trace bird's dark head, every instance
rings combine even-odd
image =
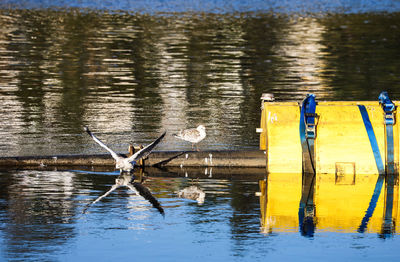
[[[83,128],[85,132],[86,132],[90,135],[92,136],[92,134],[88,127],[86,126]]]

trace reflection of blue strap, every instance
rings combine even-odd
[[[106,172],[98,172],[94,171],[78,170],[67,170],[65,171],[77,173],[91,174],[108,175],[119,175],[120,173],[120,171]]]
[[[394,166],[394,151],[393,128],[394,123],[395,125],[395,120],[394,116],[395,106],[390,99],[388,93],[385,91],[379,95],[379,101],[385,114],[386,137],[386,166],[387,168],[386,173],[389,174],[393,174],[395,173]]]
[[[381,190],[385,179],[385,175],[384,174],[380,174],[376,183],[373,194],[370,201],[368,208],[358,229],[358,232],[363,233],[365,230],[367,226],[369,220],[372,216],[378,200],[380,195]]]
[[[368,113],[364,105],[358,105],[364,124],[366,129],[374,156],[376,164],[379,174],[384,174],[385,170],[381,156],[376,138],[373,129],[372,125],[369,118]]]
[[[374,191],[369,204],[368,208],[364,217],[358,229],[360,233],[364,232],[367,226],[369,220],[373,214],[375,208],[381,191],[384,180],[385,174],[385,170],[381,156],[376,138],[369,118],[368,113],[364,105],[358,105],[365,126],[370,142],[373,152],[376,164],[379,174],[379,176],[375,186]]]
[[[315,173],[314,156],[314,150],[315,128],[315,119],[316,115],[315,112],[316,108],[315,95],[313,94],[308,94],[306,98],[303,100],[300,115],[300,123],[299,127],[303,156],[303,172],[311,173]]]

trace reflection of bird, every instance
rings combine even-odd
[[[120,172],[128,172],[132,171],[137,160],[148,156],[156,145],[161,141],[164,136],[165,136],[166,132],[165,132],[158,138],[150,144],[145,147],[132,155],[128,157],[126,157],[119,155],[112,150],[103,143],[96,137],[94,135],[88,128],[89,127],[84,127],[85,131],[92,137],[94,141],[111,153],[112,157],[115,159],[116,163],[116,169],[120,169]]]
[[[125,186],[132,190],[136,195],[140,195],[151,203],[155,209],[156,208],[160,213],[160,214],[164,216],[164,211],[157,199],[151,194],[150,190],[141,183],[137,182],[134,181],[134,177],[133,174],[122,173],[116,178],[115,183],[108,191],[87,206],[83,211],[84,214],[88,208],[92,205],[96,203],[108,195],[113,191],[118,188],[122,186]]]
[[[187,199],[196,200],[200,205],[204,203],[205,196],[205,192],[200,188],[197,186],[192,185],[183,189],[178,192],[178,197],[186,198]]]
[[[196,144],[198,143],[206,137],[206,133],[205,128],[203,125],[200,125],[196,128],[189,129],[183,130],[181,130],[178,134],[174,134],[175,137],[192,143],[192,149],[194,148],[194,144]],[[196,147],[198,151],[197,144],[196,146]]]

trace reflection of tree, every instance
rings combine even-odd
[[[46,72],[42,69],[45,65],[47,50],[49,46],[48,40],[53,30],[50,26],[50,20],[44,16],[31,11],[21,11],[19,19],[18,30],[13,32],[9,40],[8,49],[17,53],[19,57],[19,63],[15,63],[11,68],[19,73],[16,77],[18,80],[18,90],[14,93],[22,103],[23,108],[26,109],[23,114],[23,120],[26,124],[27,129],[31,132],[42,132],[45,127],[43,126],[44,122],[45,107],[44,100],[45,93],[44,88],[44,83],[47,76]]]
[[[123,43],[127,45],[123,48],[130,51],[128,59],[133,63],[131,68],[135,84],[132,91],[135,99],[132,102],[134,121],[132,129],[136,131],[138,125],[149,131],[161,128],[160,124],[163,112],[163,101],[161,97],[159,87],[162,80],[159,75],[156,69],[161,60],[157,45],[159,36],[163,34],[162,18],[160,23],[152,17],[143,16],[136,19],[130,18],[130,24],[135,28],[135,35],[132,35],[128,42]]]
[[[241,26],[243,31],[244,49],[244,55],[241,60],[241,79],[243,87],[243,96],[247,98],[241,102],[240,108],[242,107],[239,125],[243,127],[239,130],[241,137],[250,143],[259,139],[258,135],[254,131],[260,119],[260,98],[263,93],[276,93],[278,89],[276,85],[284,76],[281,67],[286,67],[288,66],[282,58],[276,54],[276,47],[280,45],[281,39],[283,36],[283,31],[287,26],[287,22],[284,18],[276,17],[269,15],[262,15],[255,17],[248,17]]]
[[[233,249],[236,254],[240,256],[245,250],[246,245],[247,247],[246,241],[252,241],[247,237],[252,233],[259,233],[259,199],[255,194],[258,190],[258,183],[243,183],[243,181],[232,181],[231,192],[232,195],[231,204],[233,212],[230,221],[231,232],[231,236],[233,243]]]
[[[20,63],[19,74],[23,79],[18,96],[27,110],[25,116],[37,115],[45,127],[39,131],[39,139],[50,141],[49,149],[67,151],[73,146],[82,147],[82,139],[70,135],[80,134],[82,125],[88,124],[103,132],[113,134],[111,144],[131,139],[132,133],[143,141],[143,135],[137,132],[138,127],[146,139],[150,139],[154,129],[164,129],[174,131],[201,123],[209,124],[210,136],[209,146],[232,147],[239,144],[256,145],[258,137],[254,130],[258,123],[260,94],[266,90],[265,82],[277,77],[276,66],[280,61],[274,53],[274,47],[277,43],[279,29],[285,21],[272,16],[244,17],[232,15],[196,14],[164,16],[83,11],[74,9],[65,11],[43,10],[31,11],[14,11],[16,17],[21,12],[25,18],[19,21],[12,35],[22,36],[27,41],[13,43],[16,60],[25,59],[28,63]],[[224,137],[223,141],[214,141],[215,137]],[[29,108],[35,108],[39,113],[33,114]]]
[[[81,130],[83,103],[85,84],[82,75],[83,68],[86,63],[85,58],[86,51],[82,42],[88,42],[83,32],[87,33],[89,27],[93,25],[93,17],[89,15],[80,16],[73,12],[69,13],[52,11],[22,10],[11,13],[19,19],[14,31],[10,33],[10,40],[7,49],[13,51],[15,62],[9,65],[9,70],[17,72],[18,84],[18,90],[14,93],[22,103],[23,109],[23,120],[28,134],[37,133],[36,137],[46,140],[53,138],[53,130],[62,127],[67,130],[65,133],[77,132],[77,127]],[[36,150],[40,150],[45,144],[35,143]],[[81,34],[75,33],[79,28]],[[49,149],[45,146],[44,150]]]
[[[339,99],[355,100],[369,100],[372,98],[377,97],[382,90],[386,90],[393,94],[398,94],[399,84],[397,72],[399,71],[400,64],[399,59],[399,49],[393,47],[398,45],[399,40],[397,31],[399,20],[398,16],[373,14],[356,14],[352,15],[338,15],[330,16],[320,22],[327,28],[324,32],[322,41],[325,43],[324,58],[326,65],[322,72],[326,80],[329,81],[331,86],[336,88],[337,92],[336,97]]]
[[[65,128],[68,132],[77,133],[81,132],[83,124],[83,113],[85,110],[85,100],[88,94],[88,82],[92,80],[90,77],[86,77],[85,73],[92,69],[91,65],[95,64],[95,53],[90,50],[95,46],[92,39],[98,37],[97,32],[100,27],[100,18],[96,15],[92,13],[84,13],[74,12],[70,13],[63,13],[61,17],[63,20],[62,27],[62,31],[54,42],[59,43],[58,52],[61,52],[60,57],[56,57],[61,60],[57,65],[57,69],[60,73],[61,96],[57,108],[57,112],[55,116],[58,123],[73,123]]]
[[[74,214],[74,207],[71,201],[65,201],[71,198],[73,187],[71,174],[65,174],[62,176],[57,172],[39,172],[2,173],[0,181],[0,198],[8,204],[2,208],[6,227],[2,230],[4,235],[4,246],[3,250],[14,259],[24,259],[28,253],[31,259],[37,254],[38,256],[37,260],[43,259],[46,253],[51,256],[52,252],[59,251],[61,246],[69,239],[73,238],[75,234],[71,225],[71,219]]]
[[[282,18],[267,15],[263,15],[258,17],[250,17],[244,21],[242,26],[244,34],[245,46],[244,52],[246,55],[242,58],[243,76],[246,81],[250,84],[249,88],[253,89],[257,94],[255,98],[257,103],[262,93],[269,92],[273,93],[274,83],[278,82],[284,76],[282,71],[279,68],[284,62],[281,57],[277,56],[276,51],[276,46],[280,44],[282,36],[282,31],[288,26],[286,21]]]
[[[210,131],[211,137],[219,136],[223,133],[234,139],[229,142],[231,147],[237,139],[246,144],[250,144],[258,138],[254,131],[259,119],[259,99],[262,92],[266,92],[268,88],[265,81],[261,80],[269,76],[277,76],[275,69],[271,66],[276,57],[272,48],[276,43],[276,34],[271,25],[279,25],[279,19],[267,16],[255,18],[249,17],[245,19],[232,15],[215,15],[210,14],[202,16],[193,16],[186,24],[187,49],[185,53],[189,60],[187,64],[187,75],[188,85],[186,93],[186,100],[190,106],[187,111],[187,117],[190,121],[200,115],[205,123],[214,128]],[[191,110],[191,107],[202,109]]]
[[[155,15],[97,12],[86,10],[71,9],[67,10],[13,10],[1,17],[0,23],[6,24],[6,33],[2,32],[2,61],[11,61],[2,65],[4,78],[0,80],[1,84],[12,78],[15,88],[10,91],[22,108],[20,125],[42,141],[48,141],[48,148],[35,146],[24,137],[22,143],[44,153],[50,148],[58,152],[81,152],[84,148],[78,135],[84,124],[93,124],[94,128],[115,138],[114,144],[121,140],[150,140],[155,129],[164,129],[173,132],[202,123],[208,125],[210,135],[203,143],[210,148],[257,147],[258,135],[253,131],[260,121],[259,98],[263,92],[274,92],[278,99],[296,99],[311,91],[316,91],[317,96],[335,99],[369,98],[376,90],[387,89],[396,95],[398,59],[397,36],[394,32],[397,16],[365,15],[338,15],[316,18],[292,19],[283,15],[259,14],[181,14]],[[179,144],[175,143],[170,147],[175,149]]]

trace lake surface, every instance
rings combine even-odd
[[[214,172],[215,178],[195,173],[183,174],[160,171],[148,173],[144,185],[150,189],[165,210],[165,218],[144,199],[125,187],[117,189],[95,204],[89,204],[114,186],[116,176],[58,171],[1,171],[0,176],[1,193],[0,198],[0,261],[81,261],[91,259],[102,261],[125,260],[129,258],[156,261],[202,261],[206,259],[210,261],[263,261],[267,259],[276,259],[280,261],[335,261],[339,260],[374,261],[380,260],[395,261],[400,257],[397,251],[399,243],[398,208],[397,199],[394,209],[394,226],[389,230],[384,231],[382,216],[385,204],[383,194],[378,202],[374,215],[363,233],[357,232],[372,192],[362,189],[369,185],[373,187],[377,176],[366,176],[356,182],[357,187],[347,188],[347,195],[343,185],[336,187],[337,199],[330,198],[326,187],[330,185],[329,179],[318,176],[314,207],[316,211],[311,235],[301,229],[298,214],[302,184],[300,175],[272,176],[267,180],[269,189],[265,192],[261,186],[265,181],[263,174],[233,170]],[[192,185],[199,186],[205,193],[204,203],[178,197],[177,192]],[[358,206],[345,205],[349,199]],[[395,195],[399,194],[398,185],[394,187]],[[268,200],[267,209],[264,204],[266,194]],[[332,208],[331,213],[327,212],[328,207]],[[261,192],[261,199],[256,193]]]
[[[0,156],[106,153],[82,131],[86,125],[101,139],[118,152],[126,152],[129,144],[147,144],[165,130],[168,134],[156,150],[188,150],[192,146],[176,139],[171,135],[181,129],[205,124],[208,137],[198,145],[201,150],[258,149],[259,137],[255,131],[260,121],[260,98],[262,93],[273,93],[277,101],[301,101],[309,93],[314,93],[317,100],[377,100],[380,92],[386,90],[393,100],[400,100],[400,2],[396,1],[256,1],[202,1],[202,6],[195,1],[35,1],[2,0],[0,7]],[[272,259],[282,261],[399,260],[398,177],[383,188],[374,213],[366,225],[359,230],[378,177],[361,175],[354,185],[336,185],[330,176],[317,177],[313,201],[304,212],[307,223],[301,222],[299,208],[303,196],[301,175],[267,176],[253,170],[205,170],[178,172],[161,170],[149,172],[145,183],[164,208],[165,218],[148,202],[125,187],[119,188],[85,210],[91,202],[111,188],[117,176],[42,169],[36,170],[1,170],[0,178],[0,261],[61,261],[146,259],[168,261],[257,261]],[[203,204],[178,197],[176,192],[193,184],[199,186],[207,194]],[[390,221],[386,219],[389,211],[393,212]]]
[[[176,13],[148,14],[85,9],[0,9],[0,103],[0,151],[4,156],[95,153],[99,150],[82,130],[85,124],[112,148],[118,151],[126,151],[129,142],[136,144],[148,143],[164,130],[168,132],[159,150],[184,150],[191,146],[175,139],[170,135],[182,129],[202,124],[206,125],[208,137],[199,145],[204,149],[253,149],[258,147],[259,136],[255,131],[260,121],[260,97],[262,93],[273,93],[278,101],[300,101],[309,93],[316,93],[317,100],[376,100],[381,90],[387,90],[394,101],[400,97],[400,51],[397,37],[400,33],[400,13],[372,13],[311,15],[303,16],[280,13]]]

